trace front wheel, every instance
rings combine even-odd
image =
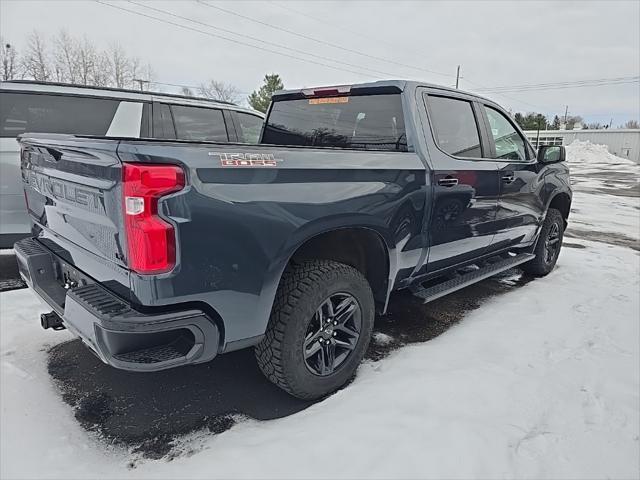
[[[549,209],[545,218],[534,252],[535,258],[521,266],[524,272],[534,276],[545,276],[553,270],[558,258],[562,244],[565,224],[562,214],[557,209]]]
[[[363,357],[370,340],[374,321],[374,303],[372,291],[367,281],[361,273],[353,267],[333,261],[315,260],[291,266],[285,271],[278,290],[264,340],[255,349],[258,365],[268,379],[289,393],[301,399],[317,399],[338,389],[351,379]]]

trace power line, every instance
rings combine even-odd
[[[217,6],[212,5],[200,0],[195,0],[200,4],[207,7],[218,10],[223,12],[258,24],[302,38],[338,49],[380,61],[412,69],[449,77],[455,77],[455,75],[435,71],[402,63],[389,59],[372,55],[337,44],[316,38],[278,26]]]
[[[273,50],[234,39],[210,32],[201,30],[165,19],[146,14],[141,12],[110,4],[100,0],[95,0],[96,2],[109,7],[139,16],[143,17],[191,31],[227,41],[233,43],[253,48],[289,58],[301,61],[315,65],[319,65],[336,70],[367,76],[363,72],[342,68],[336,66],[323,63]],[[540,108],[544,110],[551,110],[550,108],[537,105],[512,97],[506,95],[502,92],[507,88],[512,88],[507,86],[499,87],[487,87],[471,81],[467,79],[468,83],[478,86],[477,91],[483,91],[489,94],[497,95],[509,99],[518,103],[529,105],[535,108]],[[185,85],[162,82],[157,82],[153,81],[149,83],[155,84],[198,89],[201,87],[190,85]],[[553,84],[528,84],[527,87],[534,87],[541,88],[537,85],[553,85],[555,86],[559,84],[565,88],[569,88],[576,85],[563,86],[569,82],[557,82]],[[618,82],[633,78],[632,82],[636,82],[639,77],[617,77],[614,79],[595,79],[600,81],[607,80],[613,80]],[[178,18],[182,18],[195,23],[202,23],[185,17],[181,17],[170,12],[163,12]],[[160,10],[138,4],[135,2],[129,2],[145,8],[150,8],[154,10]],[[576,81],[573,83],[587,82],[595,80],[585,80],[583,81]],[[219,8],[203,3],[203,5],[213,8]],[[206,24],[203,24],[213,28],[220,28]],[[315,55],[304,52],[305,55],[313,56]],[[363,68],[356,65],[353,66],[356,68]],[[229,13],[242,16],[230,11]],[[260,42],[268,43],[261,39]],[[341,62],[330,60],[336,63]],[[587,86],[597,86],[595,85],[584,85]],[[249,20],[256,21],[253,18]],[[247,37],[251,39],[256,37]],[[318,57],[322,59],[327,57]],[[521,88],[526,85],[520,85]],[[497,90],[502,88],[504,90]],[[263,23],[259,21],[257,23]]]
[[[340,26],[336,23],[323,20],[315,16],[307,14],[301,11],[288,6],[282,5],[275,1],[267,0],[267,2],[282,9],[314,21],[321,24],[326,25],[340,32],[346,32],[370,41],[374,41],[396,49],[401,48],[406,49],[406,46],[399,47],[391,43],[384,41],[383,39],[364,34],[344,26]],[[441,75],[451,76],[451,74],[446,74],[442,73]],[[420,56],[424,54],[424,52],[419,52]]]
[[[495,95],[509,100],[513,102],[519,103],[525,105],[538,109],[547,110],[551,110],[550,108],[530,103],[520,99],[500,93],[494,92],[485,92],[487,93],[481,92],[485,95]],[[465,80],[470,84],[480,88],[476,89],[479,93],[483,89],[489,88],[487,87],[467,79]]]
[[[356,74],[360,76],[368,77],[368,74],[358,71],[350,70],[304,58],[273,50],[234,39],[210,32],[205,31],[165,19],[156,17],[148,14],[107,3],[101,0],[93,0],[97,3],[119,10],[150,19],[202,34],[212,37],[217,38],[233,43],[253,48],[300,61],[315,65],[319,65],[336,70]]]
[[[230,30],[214,25],[179,15],[172,12],[139,3],[135,1],[130,0],[128,2],[137,6],[158,12],[177,18],[201,25],[210,28],[218,30],[234,35],[240,36],[244,38],[298,53],[331,62],[365,70],[378,74],[395,76],[395,74],[387,72],[376,70],[363,66],[337,60],[333,58],[321,56],[300,50],[284,45],[269,41],[259,38],[250,36],[244,33],[240,34]]]
[[[637,76],[622,76],[618,77],[606,78],[586,79],[572,80],[543,83],[531,84],[521,84],[491,87],[489,88],[494,88],[498,89],[503,88],[530,87],[546,86],[551,85],[564,84],[583,83],[588,82],[611,81],[633,79],[640,78]]]
[[[620,85],[625,84],[636,83],[640,81],[640,76],[636,76],[634,77],[621,77],[609,79],[605,79],[585,80],[569,82],[558,82],[542,84],[533,84],[508,87],[509,86],[483,88],[482,91],[491,92],[521,92],[547,90],[553,90],[571,88],[596,87],[601,86]]]

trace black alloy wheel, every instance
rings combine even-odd
[[[335,293],[326,299],[317,309],[307,329],[304,342],[304,353],[305,365],[313,374],[321,376],[330,375],[340,368],[351,354],[357,345],[361,329],[361,309],[356,300],[352,295],[345,293]]]

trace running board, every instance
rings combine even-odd
[[[413,294],[418,297],[423,299],[425,304],[448,294],[490,277],[533,259],[535,255],[526,253],[510,257],[487,265],[471,272],[462,274],[451,279],[429,287],[424,287],[420,284],[410,287]]]

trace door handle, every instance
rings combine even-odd
[[[458,183],[458,179],[450,176],[448,176],[444,178],[440,178],[438,181],[438,185],[444,186],[447,187],[452,187],[457,185]]]
[[[515,180],[515,175],[513,172],[509,172],[502,176],[502,180],[504,184],[505,183],[509,184],[514,182]]]

